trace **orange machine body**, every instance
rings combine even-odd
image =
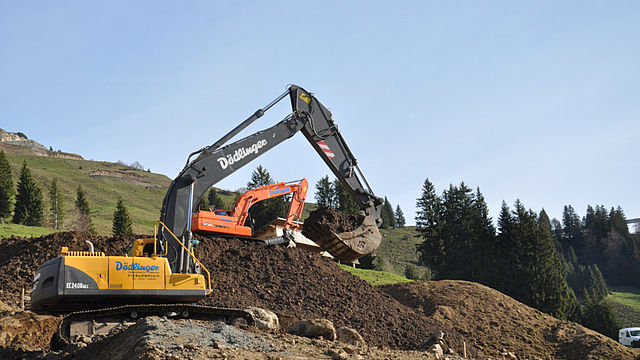
[[[295,222],[301,217],[305,201],[308,188],[308,183],[306,179],[302,179],[299,183],[281,183],[262,186],[248,191],[239,197],[232,210],[228,210],[218,209],[213,211],[201,210],[193,214],[191,230],[194,232],[209,233],[216,233],[239,236],[251,237],[253,234],[252,228],[244,225],[249,214],[249,210],[251,206],[261,201],[272,198],[289,194],[293,194],[287,215],[285,229],[290,229],[294,230],[298,229],[300,225]]]

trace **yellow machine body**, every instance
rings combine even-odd
[[[156,253],[156,238],[135,240],[127,256],[105,256],[103,252],[81,251],[70,251],[64,246],[59,256],[44,263],[39,269],[34,279],[31,297],[32,310],[43,312],[62,312],[126,304],[190,303],[198,301],[211,291],[210,276],[207,270],[202,266],[208,277],[198,273],[183,274],[173,273],[167,258]],[[195,263],[201,264],[188,249]]]

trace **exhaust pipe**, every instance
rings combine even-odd
[[[85,242],[88,246],[89,247],[89,251],[90,253],[94,253],[94,247],[92,243],[88,240],[85,240]]]

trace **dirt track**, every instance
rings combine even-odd
[[[582,359],[586,358],[631,359],[635,357],[630,351],[603,336],[572,323],[561,322],[526,306],[492,289],[473,283],[457,281],[417,282],[375,288],[344,271],[331,261],[300,250],[235,239],[201,238],[196,253],[213,274],[213,295],[204,300],[205,304],[239,307],[251,305],[266,308],[278,313],[285,328],[296,319],[326,318],[338,325],[357,329],[371,347],[414,350],[438,328],[448,333],[450,345],[461,355],[463,340],[472,358],[500,358],[505,351],[513,352],[521,359],[536,358]],[[61,233],[33,239],[16,238],[0,241],[0,299],[14,306],[19,302],[22,287],[29,289],[32,277],[42,262],[57,255],[62,245],[77,250],[87,249],[83,239],[90,239],[97,249],[111,255],[122,254],[125,245],[132,239],[116,240],[77,233]],[[30,350],[45,349],[50,333],[29,321],[29,316],[8,313],[2,316],[6,324],[24,316],[21,328],[27,333],[34,333],[41,338]],[[18,356],[25,352],[10,342],[0,344],[0,357],[7,353]],[[384,352],[378,357],[371,352],[371,358],[410,358],[412,356]],[[296,341],[287,336],[283,341]],[[313,354],[325,354],[326,349]],[[35,335],[24,335],[27,340]]]

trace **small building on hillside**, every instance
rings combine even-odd
[[[627,220],[627,224],[629,228],[629,232],[632,233],[636,233],[640,232],[640,218],[633,218],[635,219],[631,219]]]

